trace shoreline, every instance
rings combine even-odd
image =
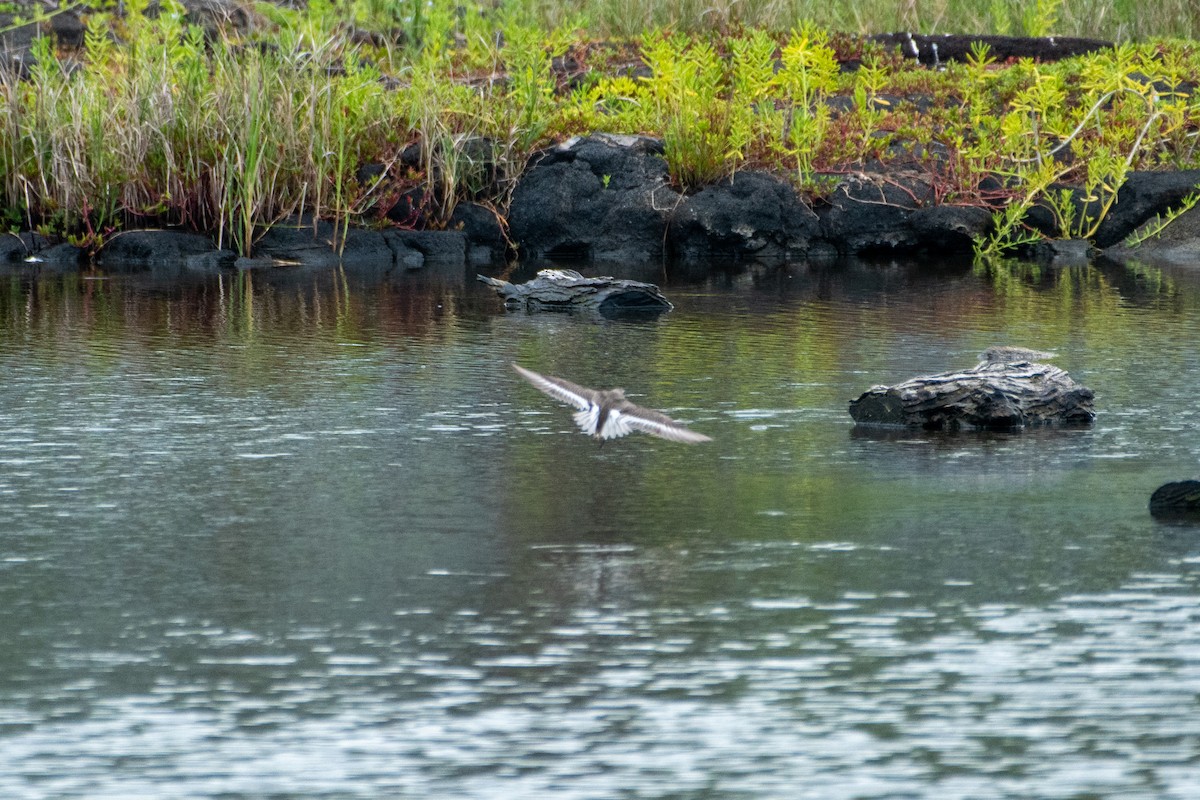
[[[411,270],[434,264],[473,266],[481,269],[558,264],[600,269],[608,265],[654,263],[694,266],[706,263],[778,265],[798,261],[859,257],[971,255],[975,242],[994,228],[993,216],[980,206],[930,203],[931,183],[909,173],[880,171],[843,177],[828,199],[809,204],[789,183],[768,172],[746,171],[687,196],[670,187],[659,140],[604,134],[574,139],[536,154],[516,188],[507,221],[481,205],[460,205],[461,222],[455,231],[351,226],[343,231],[329,221],[294,218],[271,226],[256,243],[251,258],[219,247],[208,234],[182,229],[146,229],[114,232],[94,255],[80,245],[28,231],[0,236],[0,262],[33,264],[56,270],[183,266],[194,271],[213,272],[295,266],[321,267],[353,262],[367,266]],[[1099,257],[1146,263],[1187,263],[1200,253],[1200,211],[1186,211],[1154,237],[1133,247],[1124,242],[1146,222],[1170,213],[1200,181],[1200,170],[1172,172],[1131,173],[1092,241],[1046,239],[1022,249],[1016,255],[1061,266]],[[601,175],[620,174],[603,187]]]
[[[475,265],[750,262],[958,252],[1069,263],[1096,256],[1182,262],[1200,252],[1199,107],[1192,100],[1200,59],[1191,43],[1132,46],[1080,39],[892,34],[850,38],[803,26],[784,36],[750,29],[731,36],[648,34],[638,42],[595,42],[532,29],[506,29],[507,39],[411,53],[330,38],[319,52],[284,52],[278,43],[316,17],[279,8],[274,32],[256,39],[229,14],[204,39],[181,11],[145,16],[139,7],[123,18],[96,17],[127,38],[108,43],[58,23],[59,52],[39,38],[0,74],[0,100],[11,124],[0,131],[1,210],[8,222],[0,257],[63,269],[179,262],[210,271],[357,260],[404,269],[443,262]]]

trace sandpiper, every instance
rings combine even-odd
[[[583,387],[561,378],[544,376],[513,363],[513,368],[536,388],[549,396],[580,409],[572,417],[583,432],[601,441],[624,436],[636,430],[662,438],[685,443],[695,443],[711,441],[710,437],[693,431],[660,412],[641,407],[626,399],[623,389],[596,390]]]

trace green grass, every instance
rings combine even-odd
[[[1197,38],[1200,34],[1200,19],[1189,0],[1161,0],[1157,2],[1135,2],[1131,0],[948,0],[844,0],[840,3],[814,0],[560,0],[505,0],[505,7],[550,27],[582,19],[593,36],[625,38],[640,35],[644,30],[664,28],[691,32],[725,28],[760,27],[777,32],[787,31],[800,20],[807,20],[824,29],[860,34],[900,31],[927,33],[984,33],[1099,37],[1118,40],[1142,40],[1154,37]]]

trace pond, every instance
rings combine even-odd
[[[651,320],[504,313],[497,298],[461,269],[388,275],[290,270],[219,277],[8,273],[0,281],[0,793],[5,798],[589,798],[1194,798],[1200,791],[1200,527],[1153,522],[1146,503],[1156,485],[1200,473],[1200,273],[1103,266],[1063,268],[881,262],[677,274],[656,268],[621,273],[661,284],[677,308]],[[863,431],[852,426],[846,403],[873,385],[970,365],[993,343],[1056,350],[1058,364],[1096,392],[1097,424],[1087,429],[945,434]],[[570,411],[519,379],[509,362],[594,387],[624,386],[633,400],[665,411],[715,440],[695,447],[638,435],[600,445],[573,429]]]

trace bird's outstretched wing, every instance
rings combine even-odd
[[[710,437],[693,431],[662,413],[626,402],[618,411],[624,427],[641,431],[661,438],[684,443],[697,443],[711,441]]]
[[[581,411],[587,411],[594,406],[595,391],[591,390],[560,378],[544,376],[513,363],[512,366],[516,372],[538,389],[549,396],[573,406]]]

